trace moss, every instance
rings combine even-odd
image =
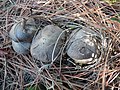
[[[120,0],[103,0],[106,2],[110,4],[114,4],[115,3],[120,2]]]

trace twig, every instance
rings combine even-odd
[[[4,76],[3,89],[1,90],[5,90],[5,86],[7,73],[7,61],[5,57],[4,59],[5,63],[4,64],[5,69],[3,70],[5,71]]]

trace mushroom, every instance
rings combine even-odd
[[[24,42],[28,41],[26,42],[31,42],[32,38],[33,38],[34,34],[36,31],[37,30],[35,26],[35,22],[33,18],[29,19],[25,22],[25,24],[22,22],[15,23],[12,27],[9,33],[9,34],[13,41],[14,40],[16,42],[20,42],[20,41]]]
[[[16,42],[12,40],[12,46],[14,50],[15,51],[20,54],[28,54],[29,52],[30,47],[31,43],[27,42]]]
[[[63,30],[57,26],[51,25],[49,25],[44,28],[45,29],[40,30],[33,40],[32,42],[30,52],[31,50],[31,55],[36,59],[40,60],[41,62],[48,63],[52,61],[52,57],[53,49],[54,51],[54,56],[53,58],[55,58],[58,54],[61,48],[63,43],[62,42],[65,36],[64,32],[60,37],[60,33],[61,34]],[[58,39],[59,39],[57,43],[56,48],[55,45],[57,40]],[[55,51],[54,48],[54,46],[55,47]]]
[[[95,39],[93,37],[97,35],[94,31],[89,28],[82,27],[84,28],[82,30],[81,28],[78,32],[74,33],[76,32],[74,30],[70,36],[71,37],[69,42],[68,43],[66,50],[67,53],[69,57],[73,59],[76,63],[84,64],[88,64],[92,62],[97,52],[96,44],[95,43]]]

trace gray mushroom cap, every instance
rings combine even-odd
[[[12,27],[9,33],[11,39],[15,41],[15,42],[19,42],[19,41],[24,42],[28,41],[26,42],[31,42],[32,38],[33,38],[34,34],[35,33],[37,29],[36,30],[34,19],[31,19],[27,20],[27,21],[25,25],[25,29],[23,26],[23,23],[21,22],[15,23]]]
[[[72,58],[74,61],[75,59],[75,62],[79,63],[83,63],[85,64],[91,62],[93,57],[95,56],[96,52],[96,47],[95,43],[93,39],[93,36],[96,36],[96,33],[90,29],[88,28],[84,28],[82,29],[75,33],[75,32],[74,30],[70,36],[71,37],[70,41],[69,41],[66,49],[67,51],[68,56]]]
[[[20,54],[28,54],[29,52],[30,47],[31,43],[25,42],[16,42],[12,40],[12,46],[14,50],[15,51]]]
[[[37,35],[34,37],[32,42],[30,52],[31,50],[31,55],[35,58],[43,62],[48,63],[52,61],[52,53],[56,42],[59,36],[62,32],[63,30],[56,26],[52,25],[49,25],[47,26],[43,29],[39,31]],[[60,37],[54,52],[54,59],[58,54],[62,45],[62,41],[65,36],[65,34],[62,34],[61,37]]]

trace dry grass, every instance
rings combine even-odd
[[[47,89],[60,90],[78,90],[82,89],[87,90],[107,90],[111,88],[111,90],[117,89],[116,90],[120,89],[120,23],[110,19],[113,17],[120,19],[119,14],[120,14],[119,10],[119,3],[115,5],[110,5],[102,1],[96,0],[0,0],[0,88],[4,90],[22,90],[33,85],[39,85],[41,82]],[[66,55],[64,50],[61,50],[61,58],[59,62],[52,62],[51,66],[48,70],[45,65],[41,67],[38,62],[33,59],[30,55],[20,55],[13,51],[11,44],[11,40],[9,37],[8,33],[10,30],[12,25],[16,22],[20,20],[25,17],[26,18],[33,17],[39,20],[40,29],[47,25],[51,23],[56,24],[62,28],[68,31],[67,35],[76,28],[79,28],[79,25],[88,26],[97,31],[101,36],[101,45],[99,62],[95,64],[86,66],[87,65],[78,65],[73,62],[70,62],[69,57]],[[64,45],[63,49],[66,47]]]

